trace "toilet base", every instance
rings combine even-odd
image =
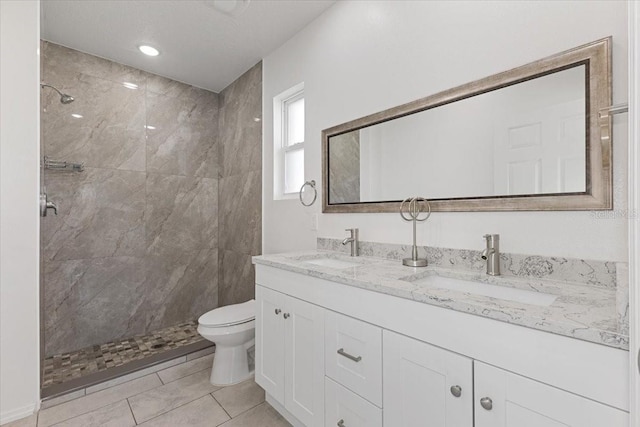
[[[236,384],[248,380],[254,376],[254,370],[249,371],[247,352],[254,344],[254,339],[248,343],[236,346],[222,346],[216,343],[216,348],[211,375],[210,380],[211,384],[217,386],[226,386]]]

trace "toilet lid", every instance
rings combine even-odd
[[[226,326],[243,323],[255,319],[255,300],[253,299],[244,303],[225,306],[210,311],[202,315],[198,320],[199,324],[205,326]]]

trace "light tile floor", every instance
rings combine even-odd
[[[210,384],[209,379],[213,354],[122,383],[45,409],[30,417],[7,424],[2,427],[129,427],[139,425],[147,427],[191,426],[202,427],[280,427],[291,426],[265,400],[264,391],[252,380],[226,387],[217,387]]]

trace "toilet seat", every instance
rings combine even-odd
[[[227,327],[250,322],[255,319],[255,300],[253,299],[243,303],[226,306],[214,309],[202,315],[198,320],[199,325],[209,328]]]

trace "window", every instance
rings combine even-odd
[[[274,200],[295,198],[304,182],[304,148],[305,126],[305,103],[302,83],[288,90],[274,98]]]

